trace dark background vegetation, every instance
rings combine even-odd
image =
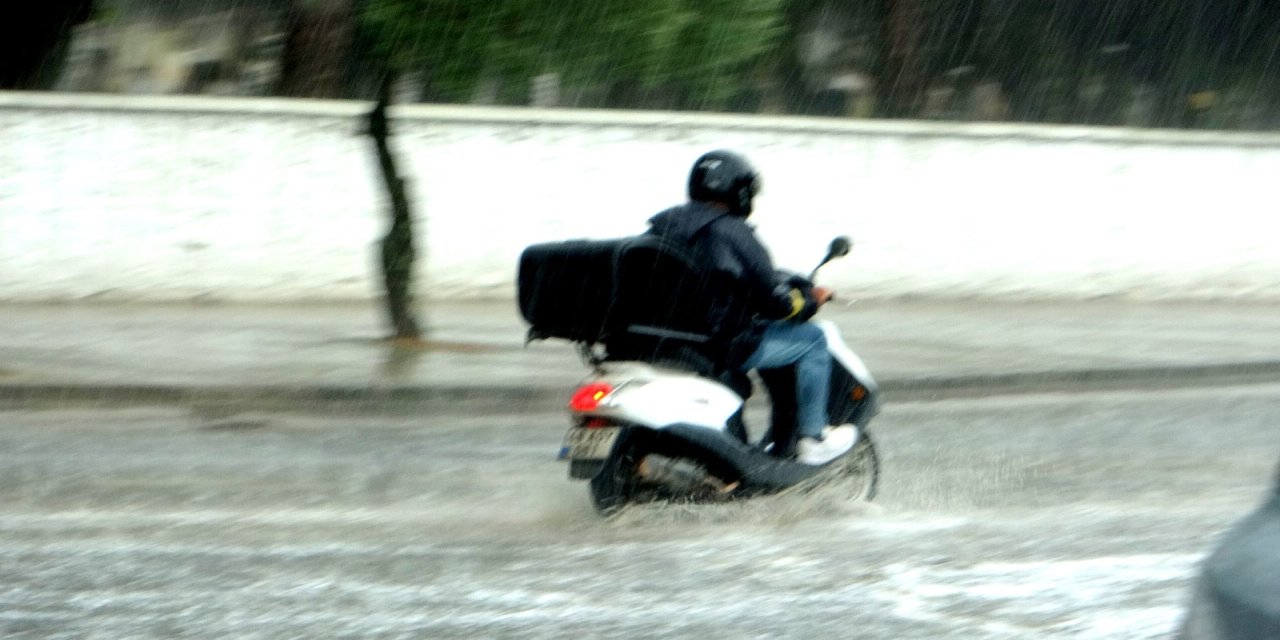
[[[86,24],[121,24],[146,18],[163,24],[213,12],[233,12],[244,28],[279,32],[271,82],[259,95],[372,99],[386,74],[395,73],[404,94],[414,101],[639,109],[669,109],[842,116],[1251,129],[1275,129],[1280,98],[1280,3],[1268,0],[703,0],[56,0],[7,4],[0,26],[0,88],[53,89],[76,33]],[[221,61],[221,74],[235,74],[244,61]]]

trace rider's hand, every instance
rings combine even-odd
[[[834,297],[834,293],[831,289],[824,287],[814,287],[812,291],[814,297],[819,306],[820,306],[828,302]]]

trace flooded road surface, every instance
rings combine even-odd
[[[565,466],[553,460],[566,422],[562,415],[511,412],[479,416],[347,415],[340,412],[235,413],[162,407],[13,409],[0,412],[0,636],[7,638],[504,638],[616,637],[765,638],[1169,638],[1188,600],[1190,577],[1219,534],[1262,499],[1280,454],[1280,387],[1239,388],[1167,392],[1049,395],[890,405],[872,426],[884,459],[881,495],[875,504],[848,504],[836,495],[786,496],[715,506],[659,505],[632,509],[606,522],[591,512],[583,484],[567,480]]]

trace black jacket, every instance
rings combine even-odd
[[[709,269],[712,295],[708,321],[716,341],[723,349],[727,364],[738,367],[758,348],[764,325],[767,321],[810,317],[817,308],[809,285],[798,281],[781,281],[768,252],[744,219],[701,202],[692,202],[662,211],[649,220],[649,232],[689,249],[697,261]]]

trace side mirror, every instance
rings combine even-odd
[[[829,246],[826,260],[829,260],[847,255],[851,250],[852,244],[851,240],[846,236],[839,236],[832,240]]]
[[[850,253],[852,246],[852,241],[846,236],[837,236],[830,244],[826,255],[816,268],[813,271],[810,277],[811,282],[816,280],[816,276],[819,269],[823,266],[836,258],[842,257]]]

